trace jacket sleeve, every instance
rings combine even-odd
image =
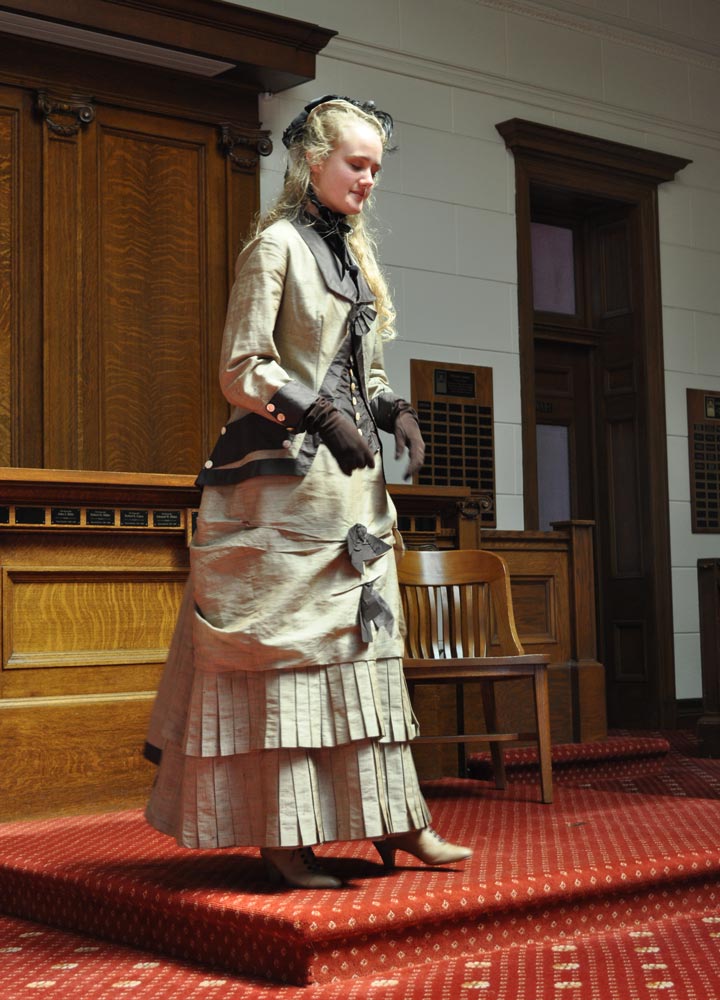
[[[288,247],[265,232],[243,252],[238,261],[236,276],[229,302],[221,352],[220,383],[224,395],[231,405],[258,413],[267,418],[283,424],[290,429],[299,423],[304,413],[317,397],[315,392],[292,378],[283,367],[274,339],[274,329],[282,297],[289,262]]]

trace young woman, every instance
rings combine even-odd
[[[150,728],[150,754],[160,765],[146,814],[150,823],[190,848],[259,845],[270,878],[296,886],[328,889],[343,884],[317,862],[311,846],[330,841],[371,838],[388,867],[401,849],[432,865],[462,861],[472,852],[443,841],[431,828],[408,743],[418,732],[402,672],[403,637],[395,560],[395,513],[383,479],[378,427],[394,433],[398,456],[409,449],[408,477],[422,465],[424,449],[414,410],[391,392],[383,367],[382,340],[392,338],[394,312],[362,218],[392,132],[392,118],[369,105],[331,95],[310,103],[283,133],[289,161],[283,192],[239,257],[222,347],[221,386],[233,410],[198,481],[205,488],[191,550],[191,574]]]

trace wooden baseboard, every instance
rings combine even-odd
[[[703,714],[703,703],[701,698],[676,699],[676,729],[694,729]]]

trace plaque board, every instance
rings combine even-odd
[[[692,529],[694,533],[720,533],[720,393],[697,389],[687,389],[688,435]]]
[[[419,416],[420,426],[426,445],[426,460],[416,479],[417,485],[443,487],[468,487],[473,495],[479,498],[479,517],[482,527],[491,528],[496,526],[492,369],[478,366],[411,360],[412,399]]]

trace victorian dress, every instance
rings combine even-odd
[[[429,820],[408,742],[418,733],[402,670],[403,632],[395,556],[399,540],[382,470],[378,426],[387,426],[395,399],[385,376],[372,295],[343,238],[311,215],[274,223],[248,244],[239,257],[223,340],[220,386],[233,409],[201,474],[202,501],[190,550],[191,570],[168,659],[153,710],[148,738],[148,755],[159,765],[146,813],[149,823],[191,849],[236,846],[291,847],[380,836],[427,827]],[[320,437],[302,430],[303,415],[319,396],[331,400],[356,426],[375,455],[375,466],[344,475]]]

